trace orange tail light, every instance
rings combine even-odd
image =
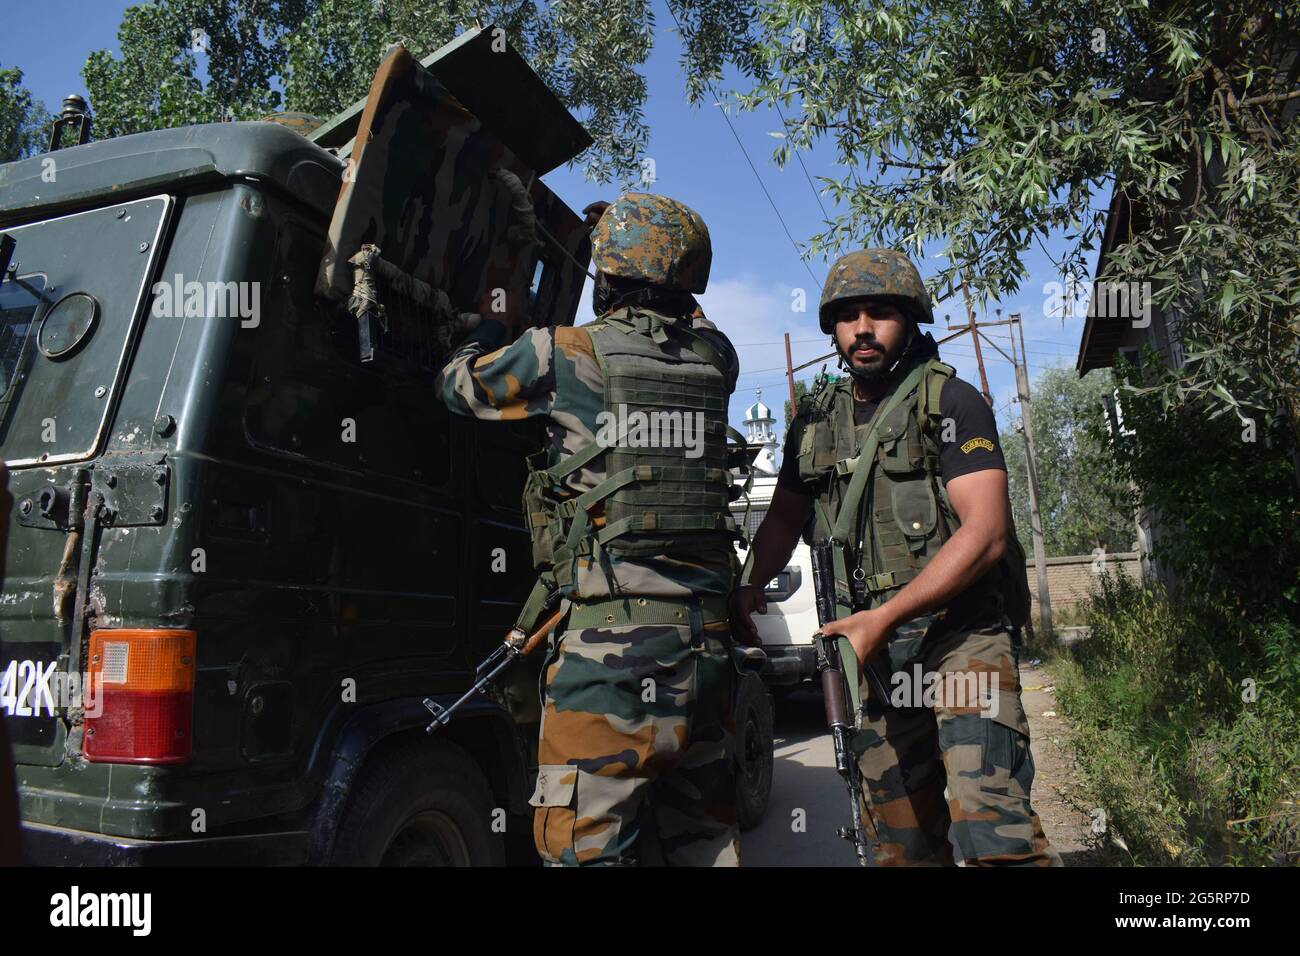
[[[146,764],[178,763],[188,758],[192,750],[193,694],[194,689],[196,633],[188,630],[148,629],[102,629],[91,632],[84,751],[89,761]]]

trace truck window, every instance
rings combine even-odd
[[[10,404],[16,396],[20,379],[30,359],[27,354],[29,339],[34,328],[36,311],[41,302],[45,283],[45,275],[28,275],[21,277],[8,277],[0,286],[0,416],[7,417]],[[0,419],[0,429],[4,420]]]
[[[160,254],[162,233],[173,201],[167,196],[155,196],[29,223],[4,230],[17,242],[14,257],[25,272],[7,277],[0,287],[0,451],[10,468],[84,460],[93,457],[104,438],[116,395],[122,389],[133,339],[142,322],[150,278]]]

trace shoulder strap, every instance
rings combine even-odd
[[[936,359],[931,359],[927,366],[926,379],[922,387],[919,422],[923,438],[933,449],[931,463],[934,489],[938,505],[953,528],[960,526],[960,520],[952,506],[943,481],[938,478],[937,461],[942,445],[940,438],[942,430],[941,393],[946,383],[956,375],[956,369]],[[931,452],[927,447],[927,458]]]
[[[842,543],[847,541],[861,498],[874,467],[876,454],[879,444],[878,425],[908,397],[921,381],[927,369],[927,363],[914,367],[884,403],[877,410],[868,427],[868,432],[858,456],[854,459],[853,476],[842,500],[832,530],[833,540]]]
[[[954,377],[956,373],[954,368],[936,359],[931,359],[926,365],[925,380],[920,390],[919,423],[924,432],[930,433],[940,431],[936,426],[941,422],[941,393],[948,380]]]
[[[704,336],[692,326],[690,317],[677,319],[638,309],[630,308],[612,313],[605,317],[604,324],[625,334],[643,334],[662,346],[670,338],[675,338],[683,346],[714,367],[729,381],[733,370],[731,362]]]

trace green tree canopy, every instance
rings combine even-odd
[[[284,107],[327,117],[364,96],[388,44],[401,39],[416,56],[425,56],[470,26],[496,24],[591,132],[596,143],[582,159],[590,176],[601,181],[632,174],[649,135],[641,112],[647,91],[638,68],[647,58],[654,26],[646,0],[610,0],[597,6],[583,0],[447,3],[436,0],[159,0],[127,8],[118,31],[120,56],[103,49],[90,55],[83,70],[99,136],[113,136],[183,124],[254,118]]]
[[[1176,375],[1149,384],[1168,407],[1205,396],[1207,413],[1219,415],[1244,406],[1271,418],[1290,409],[1292,429],[1300,428],[1300,322],[1300,128],[1288,121],[1299,97],[1300,43],[1295,5],[1278,1],[1229,6],[1215,0],[778,0],[757,6],[748,0],[676,0],[670,3],[684,27],[692,94],[699,98],[729,64],[740,71],[739,105],[784,107],[785,135],[774,156],[779,165],[819,140],[830,143],[843,174],[821,181],[839,207],[811,243],[811,253],[834,253],[858,244],[895,245],[915,251],[938,242],[947,258],[933,285],[944,296],[967,275],[978,300],[1011,295],[1026,278],[1025,251],[1057,230],[1069,243],[1058,269],[1074,276],[1086,275],[1087,251],[1096,247],[1113,191],[1134,202],[1135,217],[1105,266],[1109,279],[1153,283],[1157,306],[1178,314],[1187,359]]]
[[[796,380],[794,384],[795,399],[796,405],[807,395],[811,394],[813,387],[804,380]],[[783,403],[785,428],[787,433],[795,411],[792,407],[788,397]],[[828,372],[824,374],[828,383],[835,383],[842,380],[845,376]]]
[[[1256,417],[1210,416],[1194,403],[1207,404],[1202,396],[1183,406],[1165,407],[1156,392],[1121,392],[1122,428],[1114,428],[1105,438],[1111,449],[1111,476],[1131,488],[1135,498],[1157,522],[1153,553],[1194,596],[1244,619],[1262,620],[1279,609],[1300,623],[1300,499],[1283,422]],[[1122,361],[1113,374],[1117,382],[1141,380],[1142,370]],[[1143,368],[1159,367],[1155,353],[1146,349],[1141,364]]]
[[[1289,121],[1300,98],[1300,31],[1293,3],[1265,0],[1239,8],[1211,0],[783,0],[666,0],[680,31],[686,91],[697,102],[707,99],[727,68],[737,71],[741,107],[780,106],[785,128],[773,157],[779,165],[820,140],[831,144],[840,172],[821,183],[837,204],[808,250],[829,255],[860,244],[892,245],[915,252],[939,243],[946,260],[932,286],[942,299],[966,276],[978,301],[1012,295],[1026,279],[1025,252],[1051,235],[1064,235],[1067,245],[1057,269],[1083,277],[1113,196],[1123,197],[1134,214],[1103,265],[1106,279],[1151,284],[1157,305],[1176,318],[1186,360],[1170,373],[1131,386],[1155,393],[1164,407],[1191,406],[1208,415],[1263,415],[1263,425],[1287,416],[1294,442],[1300,440],[1300,125]],[[84,70],[101,132],[111,134],[230,116],[248,118],[280,105],[327,114],[360,96],[386,42],[400,37],[422,55],[471,24],[497,23],[591,130],[597,142],[582,161],[595,179],[630,176],[647,141],[642,66],[655,36],[650,0],[568,0],[448,4],[434,0],[159,0],[128,9],[119,32],[122,54],[93,53]]]
[[[1031,413],[1036,446],[1041,512],[1047,556],[1089,554],[1099,547],[1111,553],[1130,550],[1137,535],[1133,507],[1127,483],[1112,473],[1111,452],[1104,433],[1105,411],[1103,403],[1115,388],[1108,374],[1094,373],[1080,379],[1072,369],[1058,367],[1044,370],[1032,385]],[[1008,469],[1009,488],[1017,531],[1026,554],[1033,554],[1024,436],[1014,427],[1002,433],[1000,439]]]
[[[0,65],[0,163],[23,158],[42,149],[48,136],[51,119],[41,103],[33,100],[30,93],[23,85],[23,72],[17,68],[4,68]]]

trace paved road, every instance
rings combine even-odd
[[[852,844],[838,837],[835,830],[849,823],[849,802],[844,784],[834,769],[833,745],[826,729],[821,695],[803,691],[776,703],[774,776],[771,800],[763,823],[742,835],[742,864],[746,866],[857,866]],[[1031,726],[1032,750],[1037,770],[1032,798],[1048,836],[1069,865],[1089,865],[1089,856],[1084,847],[1088,818],[1077,805],[1076,788],[1062,744],[1068,728],[1055,713],[1049,680],[1042,671],[1027,663],[1022,666],[1023,697]]]
[[[849,823],[849,802],[845,786],[834,768],[833,745],[826,729],[821,695],[800,692],[779,702],[776,708],[774,773],[771,799],[766,816],[758,827],[742,835],[742,864],[746,866],[857,866],[852,844],[838,837],[835,830]]]

